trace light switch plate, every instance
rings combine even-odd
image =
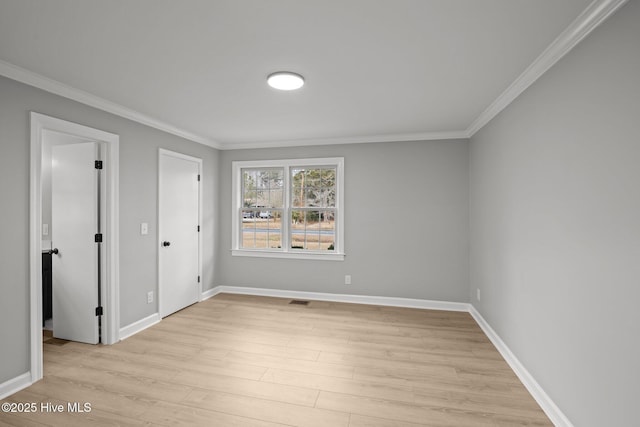
[[[141,235],[147,235],[148,233],[148,223],[141,223],[140,230]]]
[[[42,224],[42,235],[48,235],[49,233],[49,225],[47,224]]]

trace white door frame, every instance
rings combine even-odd
[[[104,310],[102,324],[103,331],[102,335],[104,344],[113,344],[119,340],[119,185],[119,136],[114,134],[30,111],[31,143],[30,186],[30,337],[30,371],[32,384],[43,377],[42,345],[42,265],[41,259],[42,247],[42,181],[42,163],[43,131],[51,131],[105,143],[104,171],[106,184],[105,201],[106,214],[103,220],[103,235],[105,236],[103,245],[105,281],[102,291],[102,298]]]
[[[157,243],[158,253],[158,291],[157,295],[158,311],[160,319],[168,313],[161,313],[162,283],[161,270],[163,251],[160,250],[162,242],[161,242],[163,234],[160,209],[161,203],[162,172],[161,159],[163,155],[169,156],[196,162],[198,166],[198,174],[201,176],[198,188],[198,223],[200,226],[200,231],[198,234],[198,274],[200,278],[198,293],[198,301],[202,301],[202,288],[203,284],[202,265],[203,240],[202,237],[203,232],[202,221],[202,213],[203,179],[202,177],[203,159],[161,148],[158,153],[158,194],[157,217],[158,228]]]

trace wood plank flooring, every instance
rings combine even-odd
[[[0,413],[0,426],[164,426],[187,425],[220,426],[325,426],[335,427],[484,426],[552,426],[548,419],[468,313],[464,313],[311,301],[308,306],[290,305],[286,299],[222,294],[165,318],[161,323],[113,346],[92,346],[72,342],[44,344],[44,379],[4,401],[8,402],[64,404],[63,413]],[[68,413],[67,402],[91,403],[91,412]]]

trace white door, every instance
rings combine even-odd
[[[52,176],[52,216],[53,246],[59,252],[52,255],[53,287],[53,335],[58,338],[93,344],[98,342],[99,336],[96,309],[98,305],[98,249],[94,239],[98,229],[98,181],[95,163],[98,153],[98,142],[52,146],[53,159]]]
[[[200,292],[199,275],[199,175],[201,160],[161,149],[159,164],[159,290],[160,315],[164,317],[198,301]]]

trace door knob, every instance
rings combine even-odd
[[[60,253],[59,252],[58,248],[53,248],[55,249],[50,249],[48,252],[49,255],[56,254]]]
[[[170,242],[168,241],[163,241],[162,245],[163,247],[167,247],[170,246]]]

